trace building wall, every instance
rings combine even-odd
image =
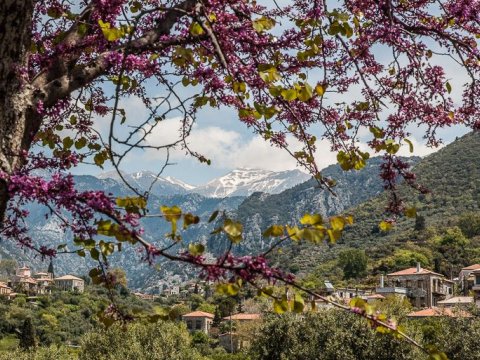
[[[201,331],[207,334],[208,334],[213,320],[205,317],[187,317],[183,319],[186,323],[187,325],[187,329],[191,331]]]

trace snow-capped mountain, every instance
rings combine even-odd
[[[177,195],[192,193],[200,194],[206,197],[221,198],[235,196],[248,196],[256,192],[262,192],[270,194],[274,194],[279,193],[309,179],[310,176],[298,170],[291,170],[278,172],[256,169],[238,169],[232,171],[224,176],[212,180],[206,184],[195,187],[180,180],[169,176],[163,177],[157,177],[157,175],[149,171],[143,171],[132,173],[122,173],[122,175],[129,184],[141,192],[148,191],[152,183],[155,182],[150,192],[158,196]],[[96,177],[100,179],[113,179],[121,183],[121,179],[116,171],[102,173]]]
[[[172,195],[185,194],[194,188],[194,186],[185,183],[177,179],[170,177],[159,177],[154,173],[150,171],[139,171],[141,172],[127,173],[122,172],[122,175],[129,184],[140,192],[150,191],[149,190],[151,186],[150,192],[159,196]],[[121,183],[122,181],[119,175],[116,171],[111,171],[109,172],[102,173],[97,176],[100,179],[113,179]]]
[[[248,196],[255,192],[262,192],[272,194],[279,193],[298,184],[308,180],[310,176],[298,170],[291,170],[279,172],[274,172],[265,170],[253,169],[236,169],[224,176],[213,180],[202,186],[196,187],[192,191],[208,197],[212,197],[221,198],[231,196]]]

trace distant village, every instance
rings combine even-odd
[[[329,281],[325,281],[324,288],[319,290],[322,295],[333,300],[344,302],[348,302],[352,299],[358,297],[364,299],[368,304],[377,301],[381,301],[388,296],[395,296],[409,300],[415,310],[407,316],[411,318],[417,318],[441,316],[460,317],[467,317],[471,316],[467,309],[480,308],[480,264],[471,265],[462,269],[456,278],[450,280],[443,275],[424,268],[418,263],[416,267],[407,268],[399,271],[380,276],[378,286],[373,289],[360,289],[360,287],[344,288],[335,288]],[[314,300],[318,306],[332,306],[327,302],[320,300]]]
[[[34,273],[32,271],[29,267],[25,265],[16,269],[15,275],[7,277],[4,281],[0,281],[0,296],[4,296],[10,299],[14,299],[17,295],[22,294],[29,296],[35,296],[48,294],[55,290],[79,292],[83,292],[85,287],[85,281],[81,278],[69,274],[58,277],[55,277],[52,263],[50,263],[47,271]]]
[[[417,266],[380,276],[378,284],[375,288],[367,288],[360,285],[353,287],[336,287],[329,281],[325,281],[322,287],[315,290],[323,297],[330,300],[346,304],[353,298],[361,298],[368,303],[382,301],[388,297],[394,296],[409,300],[414,309],[407,317],[412,318],[423,318],[443,316],[454,317],[471,317],[472,308],[480,308],[480,264],[476,264],[463,268],[455,279],[448,279],[443,275],[422,267],[418,263]],[[9,277],[6,281],[0,282],[0,295],[12,299],[21,294],[32,296],[48,294],[54,291],[84,292],[86,282],[81,278],[68,274],[55,278],[52,263],[46,272],[33,273],[29,267],[25,265],[16,269],[15,275]],[[171,285],[161,289],[160,293],[155,295],[138,292],[132,294],[143,300],[155,301],[158,297],[185,299],[192,294],[197,294],[207,298],[213,295],[214,283],[203,281],[181,285]],[[202,332],[208,335],[212,335],[212,331],[217,331],[212,325],[216,316],[211,313],[197,310],[185,314],[180,317],[186,324],[188,330]],[[231,330],[217,334],[220,344],[229,351],[236,351],[249,345],[247,340]],[[239,324],[261,321],[262,313],[244,313],[240,312],[217,320],[223,322]],[[317,308],[328,308],[333,306],[330,302],[320,299],[308,299],[315,302]]]
[[[418,263],[417,266],[380,276],[378,285],[374,288],[362,288],[360,284],[356,287],[336,287],[329,281],[325,281],[322,288],[315,291],[327,299],[345,304],[349,303],[352,298],[361,298],[370,304],[387,299],[387,297],[395,296],[410,301],[414,309],[407,317],[417,319],[433,317],[472,317],[471,309],[480,308],[480,264],[476,264],[463,268],[455,279],[450,280],[443,275],[422,267]],[[216,315],[203,311],[194,311],[183,315],[182,319],[190,331],[200,331],[208,335],[217,330],[212,325]],[[241,335],[235,331],[226,331],[217,335],[220,345],[229,351],[235,352],[249,346],[249,338]],[[169,287],[163,291],[162,296],[167,297],[175,296],[183,298],[192,293],[203,294],[204,285],[198,288],[198,284],[190,284],[182,289],[178,286]],[[240,324],[261,321],[262,313],[237,313],[220,320],[223,321],[236,323],[235,328]],[[315,302],[317,309],[334,307],[329,302],[319,299],[309,299]],[[160,295],[134,294],[139,297],[151,301]]]

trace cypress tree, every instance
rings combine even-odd
[[[36,347],[35,330],[33,326],[32,319],[27,317],[24,321],[20,334],[20,340],[19,345],[22,349],[27,350]]]
[[[54,278],[54,272],[53,261],[51,260],[49,265],[48,268],[47,272],[50,274],[52,274],[52,278]]]
[[[212,326],[214,327],[218,327],[220,324],[222,319],[219,307],[217,306],[215,309],[213,323],[212,321]]]

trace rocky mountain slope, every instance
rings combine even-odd
[[[248,196],[256,192],[262,192],[272,194],[277,194],[309,179],[310,176],[298,170],[293,170],[278,172],[274,172],[265,170],[253,169],[237,169],[219,178],[215,179],[204,185],[190,190],[208,197],[246,196]]]
[[[414,168],[418,183],[427,187],[431,193],[424,196],[406,185],[401,186],[399,192],[407,204],[416,208],[417,215],[425,219],[425,229],[433,229],[450,224],[454,224],[462,213],[480,211],[480,162],[478,158],[478,149],[480,149],[480,132],[467,134],[435,153],[428,156],[420,161]],[[345,212],[354,215],[355,221],[353,225],[346,230],[342,239],[337,245],[331,247],[302,245],[286,250],[284,254],[278,257],[279,265],[288,261],[289,265],[306,272],[310,271],[319,264],[335,257],[345,247],[353,247],[367,250],[368,255],[373,259],[379,259],[390,253],[402,247],[409,241],[414,243],[423,241],[421,232],[415,230],[415,219],[403,217],[398,220],[396,225],[390,232],[384,232],[379,230],[378,224],[388,216],[384,213],[387,202],[387,194],[382,193],[377,196],[356,206],[347,208]],[[368,190],[360,187],[358,191]]]

